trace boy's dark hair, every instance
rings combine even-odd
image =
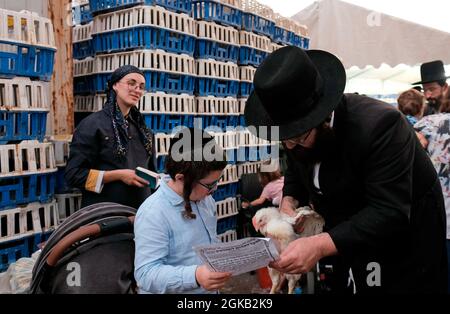
[[[169,152],[165,164],[166,174],[167,172],[174,181],[176,174],[184,174],[184,182],[183,197],[185,210],[182,215],[187,219],[195,219],[196,215],[192,212],[192,208],[190,202],[190,195],[192,192],[193,186],[196,182],[205,177],[212,171],[222,170],[227,166],[226,158],[221,148],[216,143],[213,137],[207,133],[199,129],[191,128],[186,128],[179,132],[171,139]],[[203,150],[208,144],[208,152],[212,152],[216,156],[221,157],[210,161],[204,159]],[[179,150],[174,150],[174,145],[180,141],[187,146],[178,145]],[[201,151],[201,160],[197,160],[194,155],[199,153]]]
[[[425,100],[425,96],[421,93],[415,89],[411,89],[404,92],[399,96],[397,100],[398,104],[398,108],[402,113],[406,115],[415,116],[421,113],[424,105]]]

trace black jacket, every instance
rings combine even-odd
[[[447,276],[446,265],[446,224],[445,209],[439,182],[433,166],[426,153],[419,144],[414,132],[400,112],[388,104],[363,96],[346,94],[336,110],[333,127],[338,145],[328,157],[321,162],[319,174],[320,193],[312,186],[313,168],[295,161],[291,151],[287,150],[288,166],[285,176],[284,196],[292,196],[303,205],[313,204],[314,208],[325,217],[326,228],[339,252],[338,261],[346,266],[343,271],[351,267],[354,275],[358,292],[445,292]],[[370,272],[367,268],[369,262],[377,262],[381,269],[381,287],[368,287],[366,279]]]
[[[138,166],[149,169],[154,170],[152,156],[146,151],[142,142],[139,136],[138,129],[134,122],[129,118],[129,127],[128,132],[129,136],[128,149],[125,158],[121,158],[116,154],[114,136],[110,114],[108,110],[104,109],[90,115],[83,120],[75,130],[70,148],[70,154],[65,172],[65,178],[69,185],[82,189],[82,207],[95,203],[104,202],[113,202],[137,208],[150,194],[150,188],[141,188],[129,186],[120,181],[112,182],[104,185],[103,189],[100,194],[88,191],[85,188],[87,178],[91,169],[99,170],[134,169]]]

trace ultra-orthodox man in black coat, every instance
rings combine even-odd
[[[446,266],[445,235],[446,225],[445,210],[439,181],[429,158],[417,139],[415,134],[400,112],[388,104],[366,97],[346,93],[334,112],[333,125],[334,139],[321,158],[318,179],[320,190],[315,187],[313,181],[313,164],[297,162],[293,151],[287,149],[288,163],[283,196],[292,196],[304,206],[310,204],[326,219],[325,231],[329,233],[338,251],[336,270],[342,272],[343,285],[347,284],[347,273],[351,266],[358,292],[446,292]],[[377,263],[380,267],[380,286],[371,284],[370,275],[373,269],[369,263]]]

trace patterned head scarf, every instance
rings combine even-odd
[[[116,149],[116,152],[119,157],[125,157],[128,150],[128,122],[123,115],[117,103],[116,97],[117,97],[116,93],[113,88],[113,85],[129,74],[134,73],[138,73],[145,77],[143,72],[135,66],[125,65],[115,70],[112,75],[108,83],[107,95],[107,99],[104,105],[104,110],[107,110],[110,114],[112,122]],[[153,142],[152,138],[152,134],[145,124],[144,118],[135,105],[130,110],[129,114],[133,120],[137,123],[140,138],[143,143],[146,150],[150,156],[152,153],[152,146]]]

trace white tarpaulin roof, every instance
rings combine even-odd
[[[450,64],[450,33],[445,32],[417,24],[341,1],[335,0],[322,0],[314,3],[292,17],[295,20],[308,27],[311,39],[310,44],[310,49],[321,49],[331,52],[339,57],[347,70],[348,81],[346,91],[351,92],[356,91],[367,94],[379,94],[396,93],[410,88],[412,83],[420,80],[420,64],[434,60],[441,60],[446,64]],[[450,71],[450,67],[446,67],[447,73]]]
[[[364,69],[367,64],[378,68],[383,62],[393,67],[400,64],[415,65],[434,60],[441,60],[446,64],[450,64],[450,33],[441,31],[370,10],[338,0],[322,0],[314,3],[292,17],[295,20],[308,27],[311,39],[310,48],[326,50],[338,56],[344,64],[345,68],[356,66]]]

